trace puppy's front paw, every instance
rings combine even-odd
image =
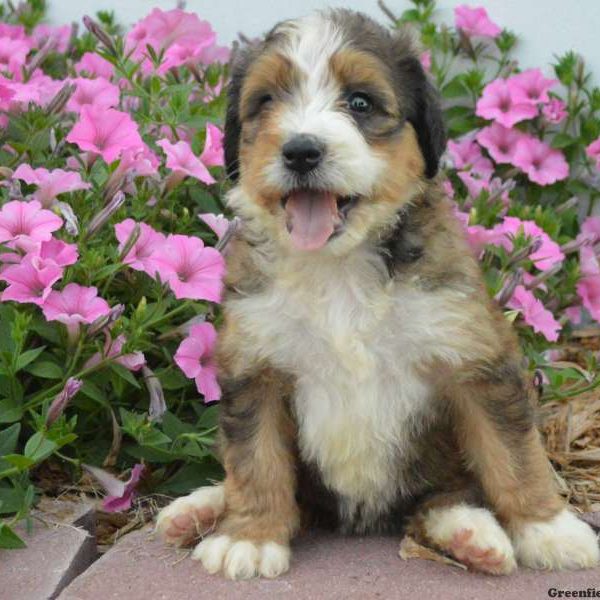
[[[158,515],[155,530],[167,543],[179,546],[188,545],[198,538],[211,532],[214,528],[225,507],[224,489],[222,485],[214,485],[200,488],[191,494],[177,499],[162,510]]]
[[[212,574],[216,573],[222,570],[225,576],[231,579],[248,579],[259,575],[269,578],[274,578],[284,573],[289,569],[290,557],[290,548],[275,542],[267,542],[258,544],[248,540],[233,540],[229,535],[212,535],[201,541],[193,551],[192,558],[201,561],[205,569]]]
[[[479,508],[462,504],[454,506],[432,509],[426,514],[424,524],[427,536],[439,547],[470,568],[495,575],[508,574],[516,568],[514,553],[510,540],[491,512],[483,508]]]
[[[535,569],[577,569],[594,567],[600,563],[600,552],[597,536],[589,525],[580,520],[570,510],[565,509],[548,521],[539,521],[527,523],[512,537],[518,561],[523,565]]]

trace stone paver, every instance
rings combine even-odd
[[[548,598],[549,587],[567,590],[600,587],[600,568],[592,571],[542,573],[523,570],[509,577],[483,576],[441,564],[420,560],[403,561],[398,555],[399,540],[392,538],[345,538],[324,534],[307,535],[295,544],[292,568],[289,573],[278,579],[234,582],[206,574],[198,563],[187,558],[183,552],[167,548],[145,531],[138,531],[125,538],[64,590],[58,600],[195,600],[199,599],[254,600],[291,599],[296,600],[398,599],[473,600],[533,600]]]
[[[83,504],[57,501],[46,501],[42,510],[35,511],[32,530],[28,532],[22,527],[18,531],[28,545],[25,549],[0,551],[0,600],[54,600],[65,586],[81,573],[86,570],[97,557],[96,543],[94,535],[95,519],[93,506]]]

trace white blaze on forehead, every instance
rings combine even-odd
[[[342,88],[331,71],[331,59],[334,54],[349,45],[341,28],[324,15],[317,14],[281,25],[280,32],[286,36],[281,51],[286,55],[300,75],[297,87],[293,89],[291,98],[282,114],[279,126],[284,141],[302,133],[314,135],[325,144],[325,162],[321,170],[320,178],[323,185],[342,194],[369,194],[386,163],[373,152],[351,117],[339,105]],[[281,184],[286,181],[286,171],[278,159],[268,168],[267,176],[271,184]]]

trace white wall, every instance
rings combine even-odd
[[[600,0],[471,0],[468,4],[485,6],[491,18],[501,26],[510,28],[521,37],[521,44],[517,53],[524,67],[539,66],[547,68],[554,55],[573,49],[584,56],[594,73],[596,82],[600,85]],[[317,0],[188,0],[186,4],[187,10],[195,11],[204,19],[210,21],[217,32],[221,43],[228,43],[236,38],[238,30],[250,36],[259,35],[279,20],[304,14],[314,9],[330,6],[341,6],[363,11],[383,21],[385,18],[380,11],[375,0],[331,0],[324,2]],[[155,6],[165,9],[173,8],[176,0],[49,0],[51,21],[57,24],[79,20],[86,14],[92,15],[99,9],[114,10],[120,21],[129,25],[147,14]],[[455,5],[464,3],[464,0],[438,0],[441,17],[452,19],[452,10]],[[387,0],[387,5],[398,14],[409,6],[407,0]]]

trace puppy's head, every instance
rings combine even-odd
[[[338,10],[280,24],[258,45],[239,52],[233,66],[225,131],[226,162],[229,175],[239,183],[230,194],[230,204],[243,216],[253,218],[273,237],[290,249],[344,253],[393,223],[398,212],[437,171],[439,159],[445,145],[444,129],[436,94],[427,79],[408,35],[394,34],[359,13]]]

